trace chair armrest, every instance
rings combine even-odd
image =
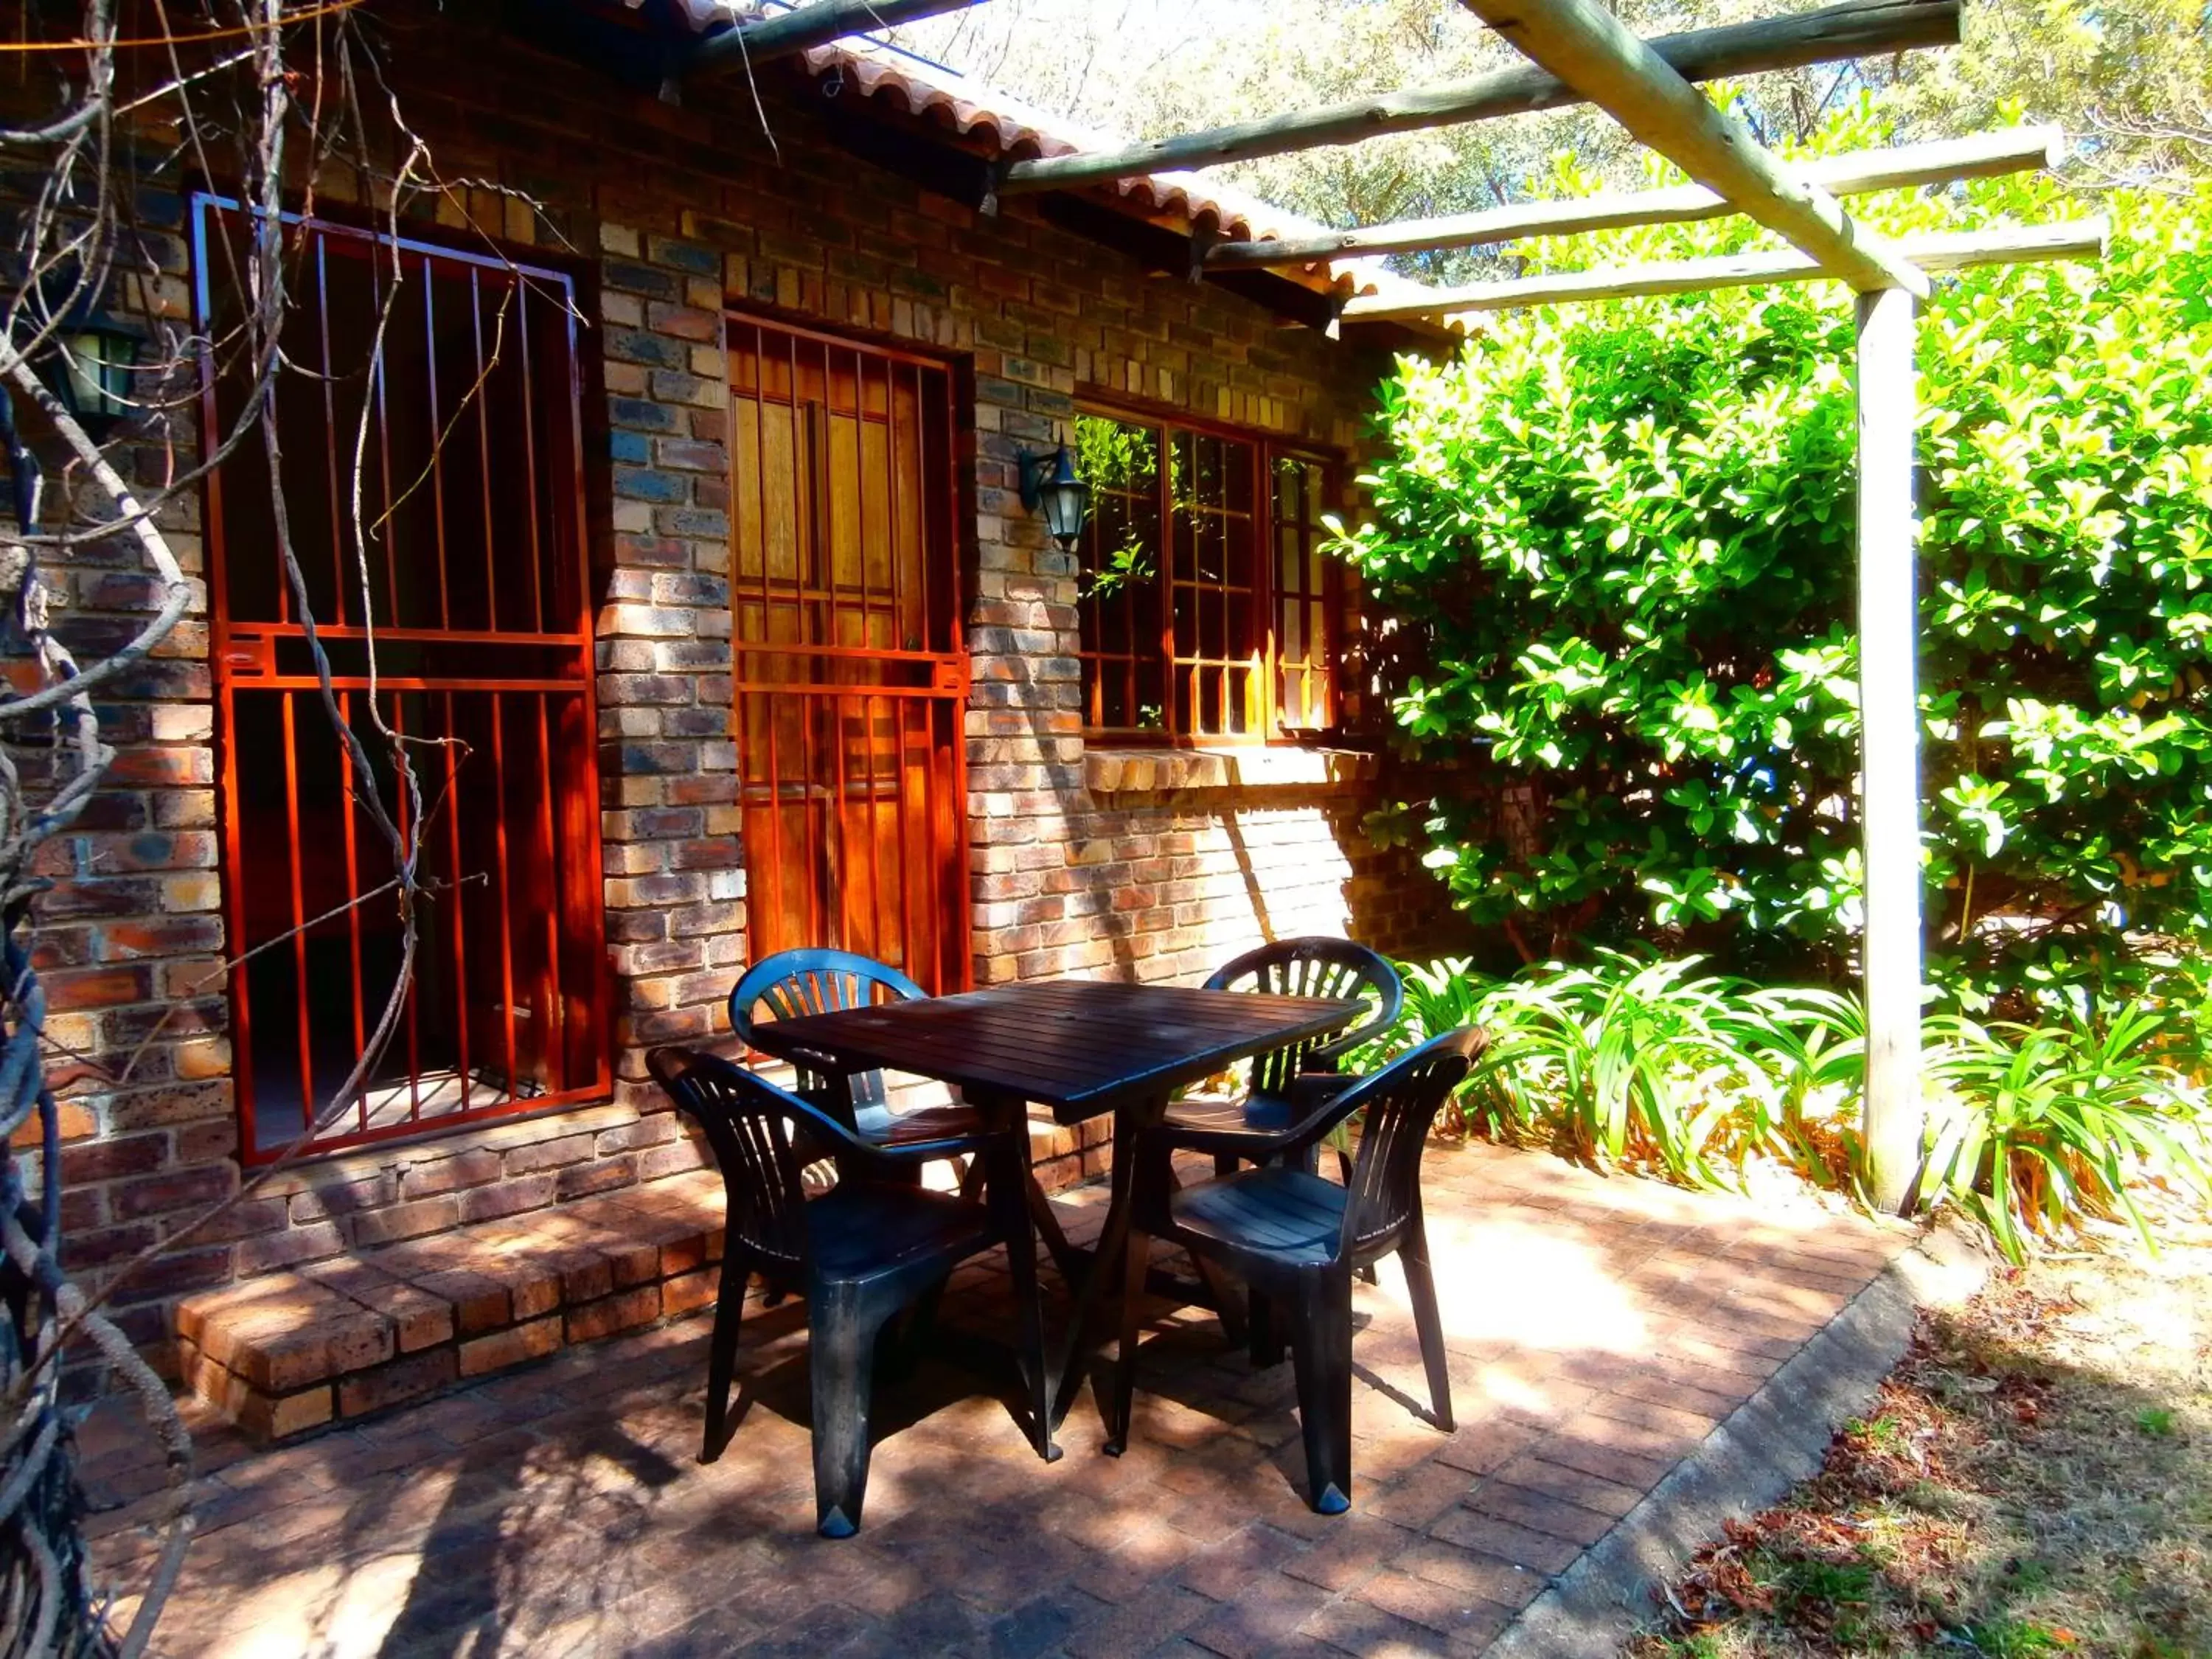
[[[1287,1098],[1293,1114],[1302,1121],[1304,1116],[1325,1106],[1355,1084],[1358,1079],[1330,1070],[1304,1072],[1291,1080]]]
[[[1294,1121],[1278,1130],[1215,1128],[1167,1123],[1147,1128],[1139,1137],[1138,1146],[1151,1155],[1167,1156],[1179,1150],[1206,1154],[1230,1154],[1251,1161],[1261,1161],[1316,1141],[1346,1115],[1335,1103],[1358,1080],[1329,1074],[1305,1074],[1294,1080],[1289,1103],[1294,1114]]]
[[[826,1153],[892,1164],[924,1161],[993,1150],[1010,1140],[1010,1131],[1000,1129],[884,1145],[865,1139],[837,1115],[819,1104],[767,1081],[720,1057],[672,1046],[653,1049],[647,1057],[650,1072],[678,1107],[701,1115],[707,1109],[691,1091],[713,1085],[696,1081],[694,1073],[721,1077],[723,1085],[756,1091],[773,1103],[773,1109],[791,1121],[803,1134],[812,1137]]]
[[[1008,1139],[1007,1131],[993,1130],[976,1133],[906,1142],[880,1143],[856,1135],[841,1133],[836,1138],[837,1151],[882,1163],[902,1164],[983,1154],[997,1149]]]

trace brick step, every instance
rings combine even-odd
[[[725,1211],[721,1181],[713,1170],[696,1170],[599,1196],[283,1272],[185,1301],[177,1314],[184,1379],[198,1397],[252,1437],[273,1442],[368,1414],[547,1356],[564,1346],[598,1340],[710,1306],[715,1296]]]

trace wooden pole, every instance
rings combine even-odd
[[[1340,320],[1346,325],[1525,308],[1534,306],[1706,291],[1772,283],[1832,279],[1835,276],[1796,249],[1781,249],[1547,275],[1431,290],[1415,299],[1355,298],[1345,302]],[[1981,265],[2100,257],[2109,239],[2109,223],[2102,216],[2050,225],[1906,236],[1893,244],[1896,251],[1922,270],[1946,271]]]
[[[683,76],[709,75],[787,57],[844,38],[884,29],[981,3],[981,0],[816,0],[811,3],[748,24],[740,25],[706,40],[690,52],[679,68]]]
[[[1917,679],[1917,621],[1913,483],[1916,404],[1913,297],[1901,289],[1861,295],[1857,306],[1857,538],[1861,720],[1861,804],[1865,879],[1863,967],[1868,1030],[1863,1129],[1869,1195],[1881,1209],[1901,1212],[1917,1186],[1923,1119],[1920,1076],[1923,896]]]
[[[1793,178],[1740,121],[1723,112],[1598,0],[1462,0],[1525,55],[1602,108],[1642,143],[1674,161],[1692,180],[1728,198],[1738,210],[1787,239],[1828,270],[1863,292],[1896,287],[1924,296],[1928,278],[1872,233],[1854,224],[1829,192]]]
[[[1698,185],[1653,191],[1605,193],[1569,200],[1521,204],[1463,214],[1392,222],[1295,239],[1220,243],[1206,256],[1208,270],[1297,265],[1347,257],[1419,252],[1629,227],[1705,221],[1737,212],[1724,198]],[[2063,152],[2063,137],[2056,127],[2021,127],[1966,137],[1838,155],[1787,164],[1796,177],[1840,196],[1959,181],[2056,166]]]
[[[1105,150],[1014,162],[1006,169],[996,194],[1070,189],[1126,178],[1362,141],[1370,137],[1563,106],[1583,101],[1586,94],[1540,69],[1522,66],[1443,86],[1399,91]],[[1849,0],[1818,11],[1668,36],[1651,42],[1651,49],[1690,80],[1711,80],[1959,42],[1960,0]]]

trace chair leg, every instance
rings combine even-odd
[[[726,1244],[718,1281],[717,1302],[710,1343],[705,1425],[700,1460],[703,1464],[716,1462],[726,1444],[726,1424],[736,1354],[739,1345],[743,1302],[750,1276],[750,1257],[746,1252]]]
[[[870,1318],[850,1287],[828,1287],[811,1301],[809,1360],[811,1393],[812,1448],[819,1534],[830,1539],[852,1536],[860,1524],[871,1451],[869,1431],[874,1338],[882,1318]]]
[[[1269,1297],[1255,1287],[1248,1290],[1247,1316],[1249,1334],[1249,1357],[1255,1368],[1265,1369],[1280,1363],[1284,1356],[1285,1342]]]
[[[1438,1429],[1449,1432],[1455,1429],[1448,1362],[1423,1219],[1417,1212],[1399,1250],[1407,1282],[1432,1403],[1432,1421]]]
[[[1215,1177],[1218,1179],[1225,1179],[1235,1175],[1239,1165],[1240,1159],[1234,1153],[1220,1152],[1215,1155],[1213,1164]]]
[[[1309,1470],[1309,1503],[1317,1513],[1340,1514],[1351,1508],[1351,1291],[1349,1270],[1341,1269],[1315,1276],[1302,1286],[1293,1319],[1292,1344],[1301,1428]]]
[[[1132,1225],[1127,1236],[1119,1340],[1114,1381],[1114,1394],[1106,1453],[1117,1456],[1126,1450],[1131,1429],[1135,1370],[1140,1337],[1142,1299],[1145,1293],[1150,1260],[1150,1237]]]
[[[1045,1339],[1036,1257],[1036,1240],[1030,1224],[1027,1196],[1028,1174],[1017,1156],[1002,1158],[989,1175],[988,1193],[1004,1241],[1020,1326],[1018,1365],[1024,1380],[1032,1446],[1046,1462],[1056,1462],[1061,1454],[1053,1438],[1051,1411],[1053,1382]]]

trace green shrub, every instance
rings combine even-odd
[[[1601,949],[1587,966],[1547,963],[1506,979],[1480,974],[1464,959],[1406,965],[1407,1015],[1382,1049],[1390,1053],[1463,1024],[1483,1026],[1492,1039],[1458,1097],[1463,1127],[1510,1141],[1538,1140],[1589,1164],[1647,1168],[1692,1186],[1738,1186],[1751,1158],[1781,1160],[1822,1185],[1855,1187],[1866,1032],[1856,998],[1819,988],[1770,988],[1706,971],[1697,957],[1668,961]],[[1936,1017],[1927,1026],[1930,1108],[1919,1200],[1926,1212],[1953,1206],[1983,1227],[2009,1259],[2022,1260],[2039,1237],[2066,1234],[2088,1218],[2125,1218],[2149,1242],[2154,1231],[2136,1193],[2148,1181],[2200,1199],[2212,1196],[2206,1146],[2212,1115],[2189,1075],[2201,1062],[2190,1012],[2130,1006],[2102,1020],[2063,1012],[2037,1026]]]
[[[1407,1043],[1467,1024],[1480,1025],[1491,1038],[1459,1099],[1466,1127],[1516,1139],[1536,1135],[1587,1163],[1647,1164],[1693,1185],[1734,1184],[1747,1157],[1759,1152],[1814,1166],[1813,1118],[1856,1084],[1861,1040],[1853,1000],[1826,991],[1765,991],[1744,981],[1701,973],[1697,957],[1668,962],[1602,950],[1589,966],[1549,963],[1509,979],[1488,979],[1461,960],[1407,968]]]
[[[2154,1247],[2153,1230],[2130,1188],[2148,1176],[2205,1194],[2205,1106],[2175,1066],[2175,1016],[2136,1003],[2100,1024],[2069,1013],[2033,1026],[1942,1016],[1928,1023],[1928,1073],[1939,1091],[1932,1108],[1923,1196],[1929,1203],[1953,1202],[1986,1228],[2008,1260],[2024,1260],[2033,1235],[2068,1231],[2085,1217],[2124,1218]]]
[[[1513,931],[1528,958],[1646,936],[1765,979],[1847,980],[1859,924],[1850,296],[1817,283],[1491,317],[1457,362],[1404,361],[1382,392],[1385,455],[1372,473],[1373,520],[1340,541],[1394,626],[1381,640],[1400,734],[1420,755],[1455,758],[1486,745],[1493,775],[1537,791],[1544,832],[1534,850],[1500,844],[1481,800],[1446,786],[1377,819],[1377,833],[1417,839],[1468,913]],[[2023,1012],[2092,994],[2118,1003],[2157,988],[2144,937],[2200,938],[2212,915],[2212,185],[2191,195],[2106,193],[2116,240],[2104,263],[1978,270],[1941,282],[1921,324],[1922,674],[1931,974],[1968,1012]],[[1863,199],[1853,210],[1893,231],[2058,219],[2092,210],[2040,176]],[[1607,264],[1733,252],[1764,234],[1734,219],[1534,248],[1540,264]],[[1862,121],[1829,132],[1820,149],[1881,142]]]

